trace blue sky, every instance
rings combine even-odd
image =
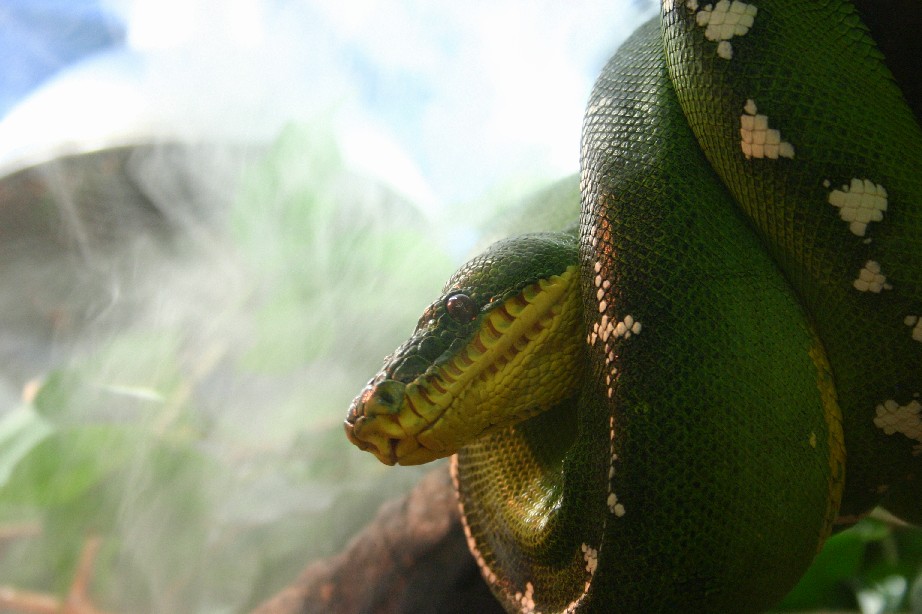
[[[653,8],[639,0],[526,1],[352,0],[301,2],[242,0],[14,0],[0,8],[0,51],[10,60],[0,82],[0,115],[27,98],[0,126],[0,162],[61,141],[101,143],[139,133],[156,137],[270,139],[287,120],[323,123],[333,130],[353,163],[391,182],[421,204],[439,206],[467,201],[511,178],[557,177],[577,170],[580,118],[595,74],[620,41],[640,22],[640,8]]]

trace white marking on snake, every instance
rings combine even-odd
[[[530,582],[526,582],[526,585],[524,594],[520,592],[515,592],[515,598],[519,603],[522,608],[522,611],[526,613],[535,613],[534,592],[534,585]]]
[[[623,321],[618,324],[615,331],[616,335],[624,337],[625,339],[629,338],[632,334],[639,334],[642,328],[640,322],[636,322],[631,315],[627,315]]]
[[[881,273],[881,268],[878,262],[869,259],[860,271],[858,278],[853,281],[854,288],[862,292],[868,292],[879,293],[885,289],[892,289],[892,286],[886,282],[886,276]]]
[[[922,405],[917,398],[902,406],[893,399],[889,399],[876,406],[876,415],[873,423],[887,435],[899,433],[919,443],[913,447],[912,453],[917,456],[922,454],[922,418],[919,413],[922,409]]]
[[[887,210],[888,203],[886,190],[883,186],[868,179],[852,178],[848,186],[843,185],[841,190],[833,190],[829,193],[828,202],[839,209],[840,218],[849,224],[850,231],[857,236],[864,236],[869,223],[883,221],[883,212]]]
[[[729,39],[747,34],[753,25],[757,10],[756,6],[737,0],[720,0],[715,4],[705,6],[695,14],[696,25],[705,29],[704,35],[709,41],[717,42],[717,53],[718,57],[729,60],[733,58],[733,49]],[[693,10],[697,9],[697,2],[686,5]]]
[[[586,570],[593,576],[598,564],[598,551],[584,543],[581,546],[586,564]]]
[[[912,334],[912,339],[916,341],[922,342],[922,317],[915,315],[908,315],[904,320],[905,325],[913,327]]]
[[[624,516],[626,512],[624,505],[619,502],[617,497],[613,490],[613,486],[612,481],[616,473],[614,464],[618,457],[614,449],[615,439],[614,417],[609,415],[610,452],[610,462],[607,504],[611,513],[620,518]]]
[[[599,305],[599,311],[602,315],[599,321],[594,322],[592,330],[587,336],[587,344],[593,347],[600,339],[604,345],[604,356],[607,364],[610,368],[610,372],[606,377],[607,394],[608,398],[612,398],[614,393],[612,383],[618,371],[614,364],[616,355],[611,343],[618,339],[628,339],[633,335],[639,335],[642,329],[642,324],[634,319],[632,315],[626,315],[622,321],[616,323],[610,319],[608,314],[604,313],[608,307],[607,301],[602,300]]]
[[[768,116],[758,113],[757,105],[753,99],[748,99],[744,107],[744,112],[740,118],[741,149],[746,159],[757,158],[777,159],[781,157],[794,158],[794,148],[792,144],[783,140],[778,129],[769,128]]]
[[[609,493],[607,502],[611,513],[618,517],[622,517],[625,515],[626,511],[623,505],[619,503],[617,497],[614,492]]]
[[[621,321],[616,324],[609,321],[606,313],[602,318],[600,326],[602,330],[602,337],[603,341],[607,341],[609,337],[627,339],[640,333],[642,329],[641,323],[634,320],[633,316],[629,314]]]

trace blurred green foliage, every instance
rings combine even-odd
[[[310,560],[335,553],[372,517],[383,500],[405,492],[421,474],[416,469],[390,470],[346,442],[341,426],[348,404],[393,348],[411,331],[420,310],[435,296],[455,265],[418,208],[384,185],[350,172],[325,132],[291,125],[241,178],[236,199],[201,228],[183,229],[170,238],[165,260],[140,271],[158,273],[145,308],[100,334],[90,350],[64,356],[57,368],[41,377],[18,407],[0,408],[0,586],[62,594],[69,588],[83,543],[92,535],[103,538],[91,592],[100,607],[123,612],[240,611],[255,605],[294,579]]]
[[[883,512],[876,513],[852,527],[830,538],[808,571],[779,607],[778,611],[854,611],[869,614],[891,612],[922,612],[922,529],[905,525]]]
[[[212,257],[231,267],[240,283],[216,303],[196,304],[197,298],[170,302],[171,279],[163,279],[164,310],[177,309],[181,316],[124,325],[95,347],[44,376],[37,390],[0,419],[0,585],[63,594],[70,584],[82,545],[91,534],[103,538],[91,591],[99,606],[119,611],[241,611],[256,604],[292,580],[309,560],[334,553],[373,515],[382,500],[406,490],[420,473],[386,468],[345,443],[340,424],[349,402],[387,353],[406,337],[418,314],[452,272],[457,244],[432,231],[433,223],[397,194],[347,169],[330,137],[293,125],[241,181],[238,198],[208,231],[219,247],[216,254],[185,244],[175,270],[204,259],[203,276],[207,280]],[[922,531],[870,518],[829,540],[806,576],[778,609],[784,611],[922,612]],[[576,178],[568,178],[519,205],[531,219],[558,225],[571,216],[543,218],[531,214],[562,198],[567,212],[577,210]],[[491,225],[508,226],[509,216],[499,215]]]

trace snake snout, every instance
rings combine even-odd
[[[397,462],[396,448],[398,443],[405,438],[405,434],[397,418],[405,397],[405,384],[388,378],[381,373],[369,382],[359,395],[354,399],[348,411],[344,426],[347,437],[352,443],[361,449],[371,451],[384,463],[392,465]]]
[[[347,413],[346,422],[354,425],[360,417],[372,417],[380,415],[393,415],[398,413],[404,399],[405,384],[391,379],[387,379],[382,375],[378,375],[370,381],[358,396],[353,401]]]
[[[361,414],[368,417],[383,415],[393,415],[398,413],[404,399],[405,384],[391,379],[384,379],[376,382],[373,380],[359,396]]]

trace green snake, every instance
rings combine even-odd
[[[909,96],[854,5],[846,1],[663,0],[661,17],[641,27],[604,67],[588,103],[583,127],[579,226],[570,232],[529,234],[498,242],[463,266],[421,317],[413,335],[393,353],[351,405],[344,425],[350,441],[389,464],[419,464],[450,455],[470,550],[497,598],[510,611],[537,612],[749,612],[771,607],[795,584],[831,532],[854,523],[880,502],[910,522],[922,522],[922,132]]]

